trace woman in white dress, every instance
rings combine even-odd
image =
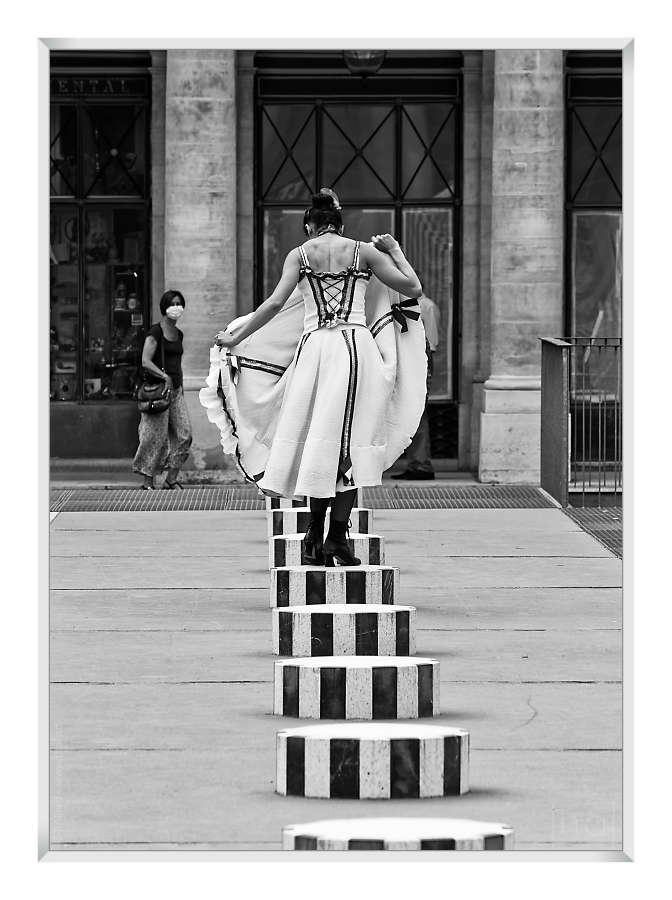
[[[421,415],[424,399],[424,332],[416,308],[422,286],[393,236],[376,234],[368,245],[344,237],[340,207],[335,193],[323,188],[304,215],[305,244],[288,252],[277,287],[253,314],[237,319],[215,336],[217,346],[228,350],[225,366],[215,361],[216,392],[212,378],[200,395],[211,419],[221,426],[224,449],[235,453],[242,470],[266,494],[288,497],[309,496],[312,517],[304,540],[306,557],[312,564],[358,565],[360,561],[350,553],[346,539],[348,520],[359,487],[381,484],[382,474],[410,441]],[[273,340],[279,344],[293,326],[296,343],[290,364],[283,368],[270,362]],[[401,338],[393,337],[395,321],[409,337],[403,346],[404,372],[399,367]],[[330,502],[332,506],[328,536],[324,541],[325,516]],[[249,476],[244,462],[256,469],[264,467],[258,475]],[[253,398],[250,390],[253,378],[268,379],[257,383]],[[216,407],[215,395],[224,404],[225,417]],[[302,334],[297,332],[299,306],[302,311]],[[279,314],[276,331],[267,324]],[[242,388],[243,380],[248,379],[248,401]],[[394,303],[395,291],[407,299]]]

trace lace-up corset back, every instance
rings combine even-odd
[[[299,288],[303,294],[305,311],[304,320],[304,333],[325,327],[330,328],[345,324],[366,325],[365,308],[365,292],[371,275],[370,270],[359,271],[360,251],[360,242],[356,241],[352,263],[348,268],[339,272],[315,272],[310,265],[303,246],[299,246],[300,263]]]

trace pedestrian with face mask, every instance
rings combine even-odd
[[[181,361],[183,350],[183,334],[176,324],[185,311],[186,303],[180,291],[170,290],[164,293],[160,301],[161,320],[148,329],[143,346],[142,365],[146,377],[156,381],[163,380],[170,389],[170,406],[162,412],[141,412],[138,431],[139,444],[133,463],[133,470],[143,475],[144,480],[141,488],[145,490],[155,490],[154,476],[167,469],[163,488],[168,489],[182,488],[177,480],[180,468],[186,461],[192,441],[192,431],[184,397]]]

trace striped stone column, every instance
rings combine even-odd
[[[437,797],[468,793],[469,735],[465,730],[445,726],[395,723],[339,723],[327,725],[315,725],[285,730],[277,734],[276,757],[276,790],[279,794],[320,798],[391,799]]]
[[[305,553],[304,533],[272,535],[269,539],[269,568],[298,566],[307,564]],[[350,552],[364,564],[374,566],[384,564],[384,540],[380,535],[351,532],[346,539]]]
[[[408,656],[413,654],[415,649],[415,608],[408,606],[365,604],[335,604],[326,606],[315,605],[272,610],[272,637],[274,654],[284,656]]]
[[[275,567],[270,570],[270,607],[281,607],[302,606],[316,604],[346,604],[355,603],[394,604],[399,599],[399,568],[391,566],[373,566],[361,565],[350,567],[338,566],[326,568],[313,566]]]
[[[274,509],[269,512],[268,519],[268,537],[270,538],[276,535],[299,533],[304,536],[308,528],[311,515],[309,507],[300,507],[289,509]],[[351,512],[350,518],[353,533],[366,534],[371,533],[373,526],[373,515],[372,510],[354,507]],[[330,516],[330,510],[328,510],[325,521],[325,533],[328,528]]]
[[[508,824],[458,819],[430,818],[390,818],[382,817],[318,821],[287,826],[282,831],[283,850],[378,850],[395,851],[402,850],[415,851],[419,850],[480,851],[512,850],[514,846],[514,831]]]
[[[275,663],[274,686],[274,714],[298,718],[351,720],[410,719],[434,716],[440,714],[440,699],[439,664],[437,660],[419,657],[393,657],[371,656],[341,657],[332,656],[280,660]]]
[[[562,334],[564,207],[563,203],[564,133],[563,52],[559,50],[506,50],[495,50],[492,155],[492,194],[490,339],[489,375],[484,385],[479,458],[479,480],[486,482],[509,483],[537,483],[539,479],[540,434],[540,336]]]

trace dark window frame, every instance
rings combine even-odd
[[[49,106],[75,106],[77,151],[74,195],[50,195],[50,213],[60,208],[72,208],[76,210],[78,234],[80,242],[77,262],[78,304],[77,399],[70,401],[50,401],[56,403],[103,403],[109,405],[109,400],[86,399],[84,388],[86,369],[86,320],[85,299],[86,263],[82,240],[85,230],[86,209],[123,207],[141,212],[145,230],[143,302],[142,306],[143,320],[148,324],[151,312],[151,230],[152,220],[151,181],[152,177],[151,156],[151,54],[144,52],[77,53],[52,51],[50,58],[50,84],[58,79],[85,83],[84,89],[71,93],[51,93]],[[86,106],[111,105],[140,105],[144,106],[145,173],[143,194],[120,195],[85,193],[84,174],[84,130],[82,123]],[[85,89],[89,80],[103,81],[109,78],[117,82],[122,78],[128,78],[131,83],[142,89],[127,93],[102,93]],[[115,399],[114,404],[133,402],[133,400]]]

